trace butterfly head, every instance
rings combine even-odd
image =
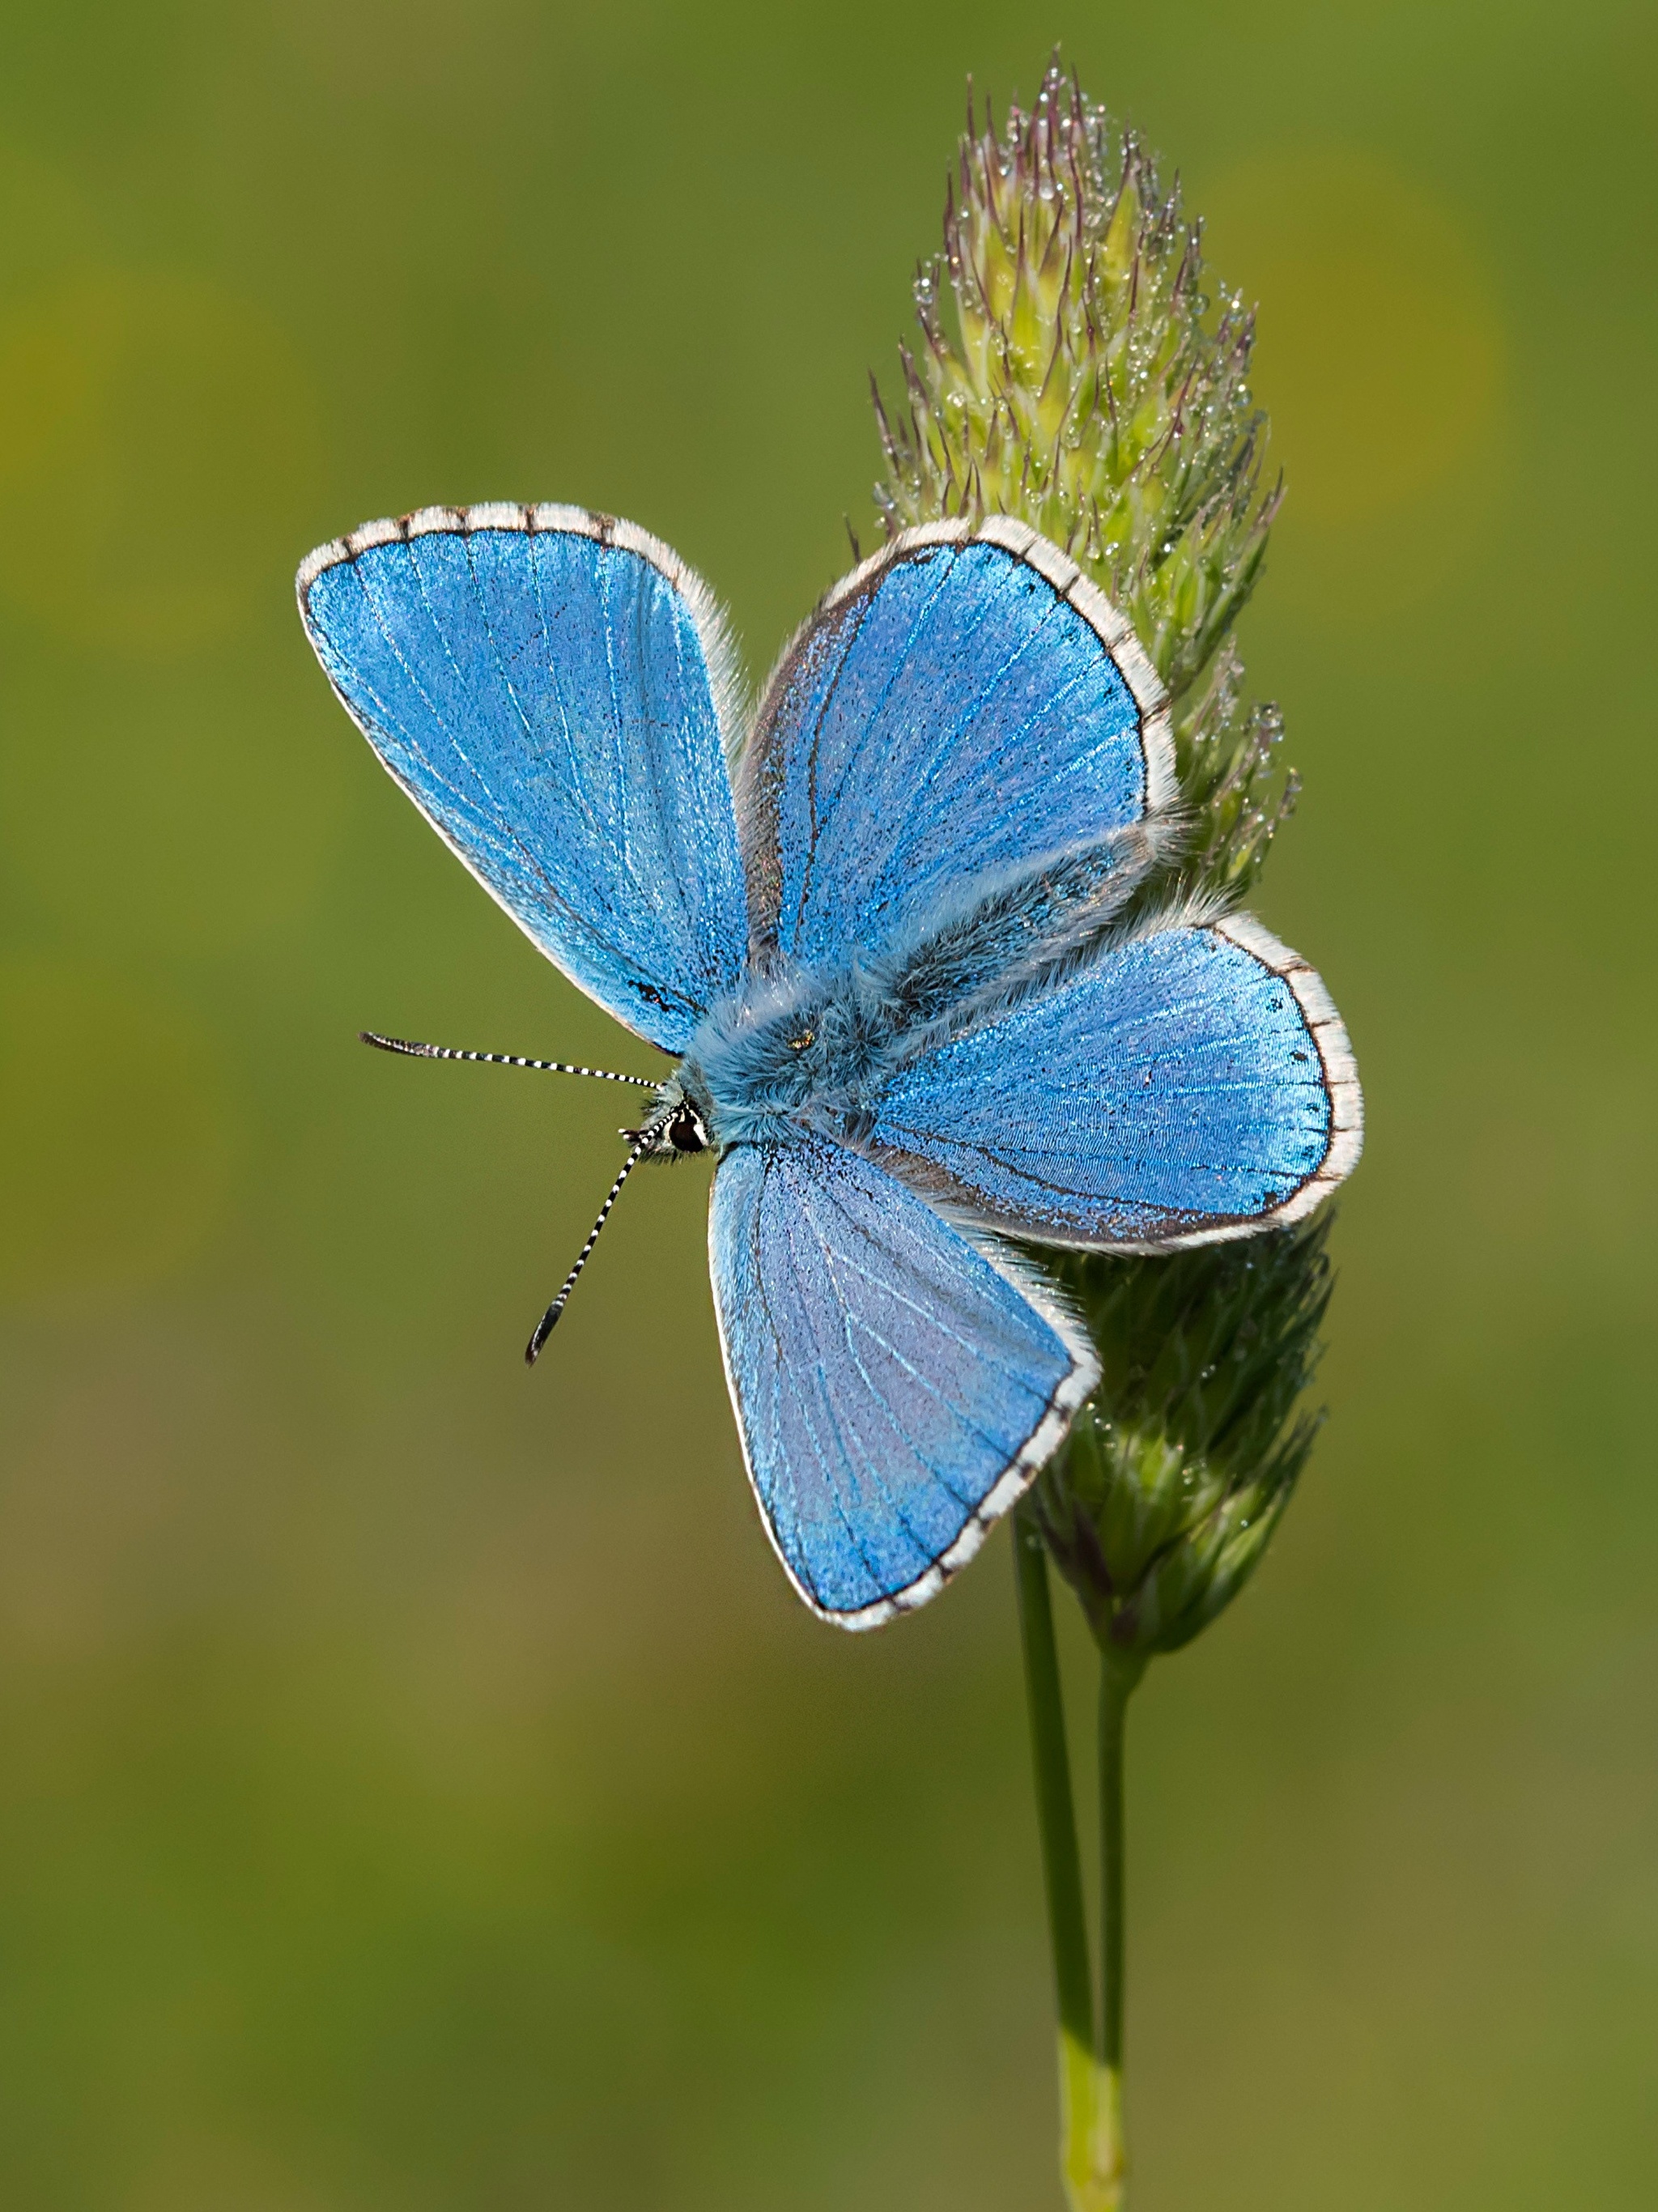
[[[620,1134],[646,1149],[643,1156],[647,1158],[674,1158],[707,1152],[714,1146],[705,1115],[677,1076],[664,1085],[657,1094],[656,1110],[641,1127],[621,1130]]]

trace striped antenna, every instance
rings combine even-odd
[[[636,1139],[602,1206],[588,1237],[560,1291],[538,1323],[525,1349],[525,1364],[533,1365],[567,1304],[622,1188],[641,1159],[657,1145],[661,1124],[647,1126],[636,1133]]]
[[[573,1064],[502,1054],[442,1047],[422,1042],[398,1039],[366,1030],[358,1033],[361,1042],[387,1052],[410,1056],[495,1064],[602,1079],[656,1091],[659,1085],[647,1079]]]

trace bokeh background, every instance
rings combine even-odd
[[[836,1637],[787,1595],[748,1503],[718,1366],[695,1165],[634,1187],[541,1369],[519,1355],[618,1158],[608,1092],[367,1054],[357,1026],[641,1067],[649,1060],[542,963],[396,794],[328,695],[294,617],[297,558],[359,520],[440,500],[565,498],[630,514],[682,549],[728,597],[756,670],[870,527],[869,368],[890,370],[915,257],[932,246],[965,86],[1029,92],[1052,42],[1181,170],[1221,274],[1263,302],[1259,381],[1292,490],[1243,645],[1307,782],[1260,903],[1330,979],[1357,1039],[1373,1134],[1340,1224],[1324,1439],[1271,1561],[1233,1614],[1148,1681],[1133,1718],[1131,2094],[1139,2212],[1648,2208],[1658,2180],[1658,1509],[1653,1448],[1652,524],[1658,43],[1649,8],[1609,0],[1168,0],[1161,6],[534,4],[534,0],[9,0],[0,101],[0,2195],[17,2212],[687,2212],[1056,2207],[1048,1972],[1005,1536],[933,1609],[872,1639]]]

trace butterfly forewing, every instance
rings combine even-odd
[[[710,1229],[712,1268],[727,1373],[754,1489],[776,1548],[799,1591],[816,1611],[845,1626],[866,1627],[924,1601],[975,1550],[990,1522],[1010,1506],[1063,1435],[1072,1412],[1098,1377],[1091,1348],[1039,1289],[1029,1295],[878,1166],[831,1142],[806,1138],[796,1144],[738,1147],[716,1175]]]
[[[430,511],[397,525],[374,526],[311,556],[300,573],[300,600],[307,631],[332,684],[387,768],[468,866],[536,942],[591,995],[641,1035],[670,1051],[682,1050],[704,1010],[739,980],[747,942],[746,906],[714,688],[724,662],[718,619],[697,580],[645,533],[571,509],[500,507]]]

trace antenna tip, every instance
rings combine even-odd
[[[525,1349],[525,1358],[526,1366],[533,1366],[561,1316],[562,1305],[556,1304],[547,1311],[537,1325]]]

